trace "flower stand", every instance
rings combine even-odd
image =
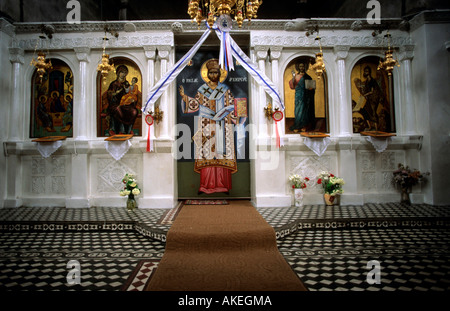
[[[294,203],[295,207],[301,207],[303,206],[303,202],[304,194],[303,189],[299,188],[294,188]]]
[[[324,196],[324,200],[326,205],[328,206],[332,206],[339,205],[340,197],[339,195],[334,195],[334,196],[327,193],[325,193]]]

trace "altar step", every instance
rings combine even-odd
[[[279,208],[257,208],[257,210],[274,229],[278,240],[300,230],[324,230],[386,228],[414,228],[427,227],[446,228],[450,227],[450,206],[433,206],[424,204],[416,205],[405,205],[398,203],[385,203],[381,204],[367,204],[360,206],[338,206],[330,207],[323,205],[309,205],[301,207]],[[0,231],[40,231],[44,232],[63,231],[81,232],[86,231],[136,231],[140,234],[155,240],[165,242],[167,233],[183,204],[182,202],[172,209],[137,209],[133,212],[128,212],[125,208],[109,207],[95,207],[87,209],[70,209],[59,207],[31,207],[9,208],[0,209]]]

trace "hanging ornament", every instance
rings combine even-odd
[[[107,29],[105,26],[105,35],[103,39],[103,48],[101,61],[98,65],[97,67],[97,71],[100,72],[103,78],[103,82],[106,83],[106,78],[110,71],[115,72],[115,68],[113,63],[110,64],[109,56],[106,52],[106,43],[109,39],[108,40],[106,33],[107,33]]]
[[[279,122],[283,119],[284,115],[282,111],[281,111],[277,108],[275,108],[275,111],[272,116],[276,124],[275,123],[276,131],[276,144],[277,148],[280,148],[281,146],[281,140],[278,127],[279,126],[278,123]]]
[[[36,67],[36,70],[40,80],[42,82],[43,77],[46,71],[47,70],[52,69],[52,64],[50,60],[46,61],[46,55],[42,50],[37,53],[37,59],[35,60],[34,56],[36,53],[37,48],[39,43],[43,44],[42,43],[42,40],[47,38],[45,36],[41,35],[40,35],[35,47],[34,54],[32,60],[31,59],[30,65]],[[47,49],[47,54],[49,54],[49,52]]]
[[[320,51],[316,55],[315,63],[311,66],[311,68],[313,71],[314,69],[318,79],[320,79],[324,72],[326,72],[325,63],[324,65],[322,48],[320,39],[319,35],[315,40],[318,40],[319,42]]]
[[[216,24],[221,33],[222,38],[221,39],[220,49],[219,64],[221,68],[227,71],[234,70],[233,60],[232,55],[231,46],[230,31],[232,28],[232,21],[230,15],[222,15],[217,19]]]
[[[152,126],[154,121],[152,115],[148,114],[145,118],[145,122],[147,123],[148,127],[147,144],[147,149],[146,147],[147,152],[149,152],[153,150],[153,147],[151,141],[151,126]]]

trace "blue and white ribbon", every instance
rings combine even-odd
[[[267,93],[272,97],[275,106],[279,107],[284,112],[285,107],[277,87],[273,83],[266,75],[259,70],[257,65],[246,55],[234,40],[229,34],[228,31],[222,31],[221,28],[215,25],[211,29],[215,30],[218,37],[221,41],[221,55],[220,59],[222,59],[222,47],[226,47],[228,43],[228,48],[231,49],[231,52],[234,57],[243,67],[255,80],[258,84],[262,86]],[[225,32],[228,36],[224,35]],[[208,29],[209,27],[208,23],[207,25]],[[233,63],[231,59],[231,64]],[[226,42],[224,43],[224,39]]]
[[[230,36],[231,42],[231,47],[233,55],[235,58],[243,67],[255,80],[258,84],[264,88],[264,89],[269,95],[273,100],[274,107],[279,107],[284,112],[285,107],[281,97],[277,88],[269,78],[263,73],[258,69],[257,65],[253,63],[249,57],[243,52],[234,40]]]
[[[170,84],[178,75],[185,67],[197,52],[202,45],[208,37],[211,31],[210,29],[207,29],[196,44],[175,64],[173,68],[163,75],[163,76],[152,88],[149,93],[150,94],[146,104],[142,109],[143,113],[149,113],[149,110],[164,92]]]
[[[282,110],[286,109],[277,88],[267,76],[258,69],[257,65],[253,63],[251,59],[244,53],[230,35],[228,31],[222,31],[216,26],[210,28],[207,23],[207,29],[196,44],[192,47],[186,55],[176,63],[174,67],[170,70],[154,85],[150,91],[149,99],[142,109],[143,113],[148,113],[150,109],[171,83],[185,67],[197,52],[209,35],[211,30],[215,30],[217,35],[221,41],[221,62],[231,70],[234,70],[232,58],[229,52],[231,50],[231,54],[255,80],[258,84],[262,86],[267,93],[272,97],[274,106],[278,106]]]

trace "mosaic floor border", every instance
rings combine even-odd
[[[382,204],[366,204],[362,206],[343,206],[329,207],[322,205],[309,205],[298,208],[257,208],[258,211],[275,230],[277,239],[281,239],[299,230],[360,228],[421,227],[450,227],[450,207],[446,206],[416,205],[404,205],[400,203],[386,203]],[[133,212],[129,212],[124,208],[108,208],[70,209],[58,207],[38,208],[34,207],[8,208],[0,209],[0,231],[90,231],[94,230],[119,231],[136,231],[145,236],[165,243],[168,230],[184,204],[181,202],[172,209],[138,209]]]
[[[390,228],[379,227],[358,229],[353,228],[337,230],[298,230],[278,241],[278,248],[286,260],[302,280],[310,291],[450,291],[450,229],[442,227],[431,228],[423,227],[408,228],[404,227]],[[0,234],[0,290],[14,291],[140,291],[146,283],[152,271],[164,254],[165,243],[149,239],[135,231],[11,231]],[[68,285],[65,279],[68,271],[66,263],[74,259],[80,262],[82,270],[82,283],[77,285]],[[368,260],[378,260],[381,265],[381,284],[371,284],[366,281]]]

